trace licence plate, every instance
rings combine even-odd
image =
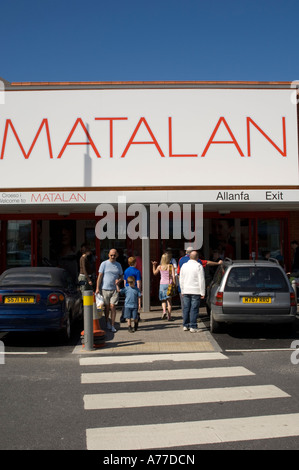
[[[31,304],[35,303],[35,299],[34,296],[8,296],[4,297],[4,303],[7,304]]]
[[[243,297],[243,303],[257,303],[262,304],[260,303],[266,304],[270,304],[271,302],[271,297]]]

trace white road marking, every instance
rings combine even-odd
[[[228,357],[221,353],[215,352],[201,352],[199,353],[185,353],[153,354],[144,354],[125,356],[102,356],[88,357],[80,358],[80,365],[96,365],[119,364],[130,364],[151,363],[157,361],[194,361],[217,360],[221,360],[228,359]]]
[[[49,353],[47,352],[8,352],[7,351],[0,353],[0,354],[9,355],[45,355]]]
[[[235,401],[276,398],[289,397],[291,396],[273,385],[259,385],[255,386],[248,386],[232,387],[216,388],[184,390],[175,390],[144,392],[116,393],[100,394],[88,394],[84,396],[84,408],[88,410],[111,409],[138,407],[161,406],[192,404]]]
[[[204,378],[235,377],[240,376],[255,375],[254,373],[243,367],[217,367],[213,368],[189,369],[154,370],[140,371],[111,372],[87,373],[81,374],[81,383],[85,384],[92,383],[105,383],[128,382],[140,382],[153,381],[178,380],[199,379]]]
[[[298,349],[296,348],[258,348],[256,349],[232,349],[224,350],[228,353],[235,352],[273,352],[292,351]]]
[[[226,419],[157,424],[148,425],[109,427],[90,429],[86,429],[87,445],[87,450],[113,450],[152,449],[209,444],[254,440],[299,436],[299,413],[287,414]]]

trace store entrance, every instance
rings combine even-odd
[[[289,261],[288,232],[288,217],[282,213],[274,214],[268,214],[260,213],[250,214],[245,218],[232,213],[230,217],[214,217],[206,220],[205,227],[206,236],[204,245],[206,259],[212,259],[211,256],[216,252],[219,257],[223,259],[226,257],[233,259],[266,259],[270,257],[277,259],[284,267],[288,265]]]
[[[232,213],[228,215],[222,215],[218,213],[209,213],[204,215],[204,222],[203,245],[200,251],[200,255],[202,259],[211,260],[223,259],[227,257],[233,259],[265,259],[270,256],[277,259],[283,266],[288,264],[289,260],[288,233],[288,217],[282,213],[277,213],[272,215],[261,213],[250,213],[244,218],[244,214]],[[157,254],[158,262],[161,255],[167,248],[171,247],[174,258],[179,259],[184,252],[184,245],[186,241],[174,239],[170,237],[168,240],[160,240]],[[192,247],[192,240],[190,244]]]
[[[95,276],[97,275],[99,266],[101,262],[108,259],[108,255],[111,248],[115,248],[118,252],[118,256],[117,260],[121,265],[124,271],[128,266],[128,258],[131,256],[141,257],[141,240],[119,239],[106,238],[100,241],[96,236],[96,225],[97,221],[93,219],[82,219],[52,220],[46,220],[40,221],[40,235],[37,240],[37,252],[41,254],[38,257],[38,265],[49,265],[62,267],[69,271],[73,278],[77,279],[79,267],[79,261],[81,254],[81,244],[88,244],[92,253],[92,263]]]
[[[40,266],[44,265],[61,266],[69,270],[75,280],[77,279],[81,246],[85,241],[89,244],[92,251],[95,275],[101,262],[108,258],[109,250],[113,247],[119,251],[119,260],[125,270],[129,256],[142,257],[142,243],[140,239],[132,240],[128,238],[122,239],[111,239],[97,240],[95,233],[96,221],[92,215],[79,214],[73,219],[58,217],[50,219],[43,218],[37,214],[35,217],[3,218],[0,225],[0,267],[1,272],[8,268],[22,266]],[[262,259],[269,255],[277,259],[288,271],[290,267],[289,236],[289,217],[287,213],[280,212],[274,213],[235,213],[224,214],[212,213],[204,213],[204,222],[203,245],[201,251],[201,258],[209,260],[228,257],[235,259]],[[150,261],[155,261],[159,263],[163,252],[170,247],[173,253],[173,257],[177,260],[184,254],[186,239],[174,239],[171,230],[168,239],[154,239],[150,241]],[[155,297],[157,290],[158,276],[151,276],[151,297]]]

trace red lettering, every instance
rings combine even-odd
[[[283,142],[283,150],[280,149],[269,137],[250,117],[247,117],[247,139],[248,157],[252,156],[251,155],[250,133],[250,124],[253,124],[259,131],[275,148],[283,157],[286,157],[287,153],[286,152],[286,132],[285,117],[282,117]]]
[[[61,158],[61,157],[65,150],[68,145],[91,145],[98,158],[102,158],[101,157],[90,135],[81,118],[78,118],[75,123],[68,137],[59,154],[57,158],[57,159]],[[80,124],[88,139],[88,142],[70,142],[71,139],[78,125],[79,124]]]
[[[95,120],[106,120],[110,121],[110,158],[113,158],[113,121],[116,120],[126,120],[129,118],[123,117],[124,118],[118,117],[120,118],[114,118],[105,117],[101,118],[95,118]]]
[[[121,158],[124,158],[129,148],[132,144],[154,144],[162,157],[165,157],[158,143],[145,118],[143,116],[139,121],[122,155],[121,154]],[[140,141],[134,142],[134,139],[142,123],[144,123],[152,139],[152,141]]]
[[[169,157],[196,157],[199,155],[195,154],[173,154],[172,151],[172,118],[170,117],[168,118],[169,124]]]
[[[226,121],[224,117],[220,117],[216,126],[206,146],[202,155],[204,158],[211,144],[234,144],[239,152],[240,156],[244,157],[244,155],[239,145]],[[215,141],[213,140],[217,132],[219,127],[222,122],[225,126],[232,140],[230,141]]]
[[[13,124],[11,120],[7,118],[6,122],[3,141],[2,149],[0,159],[4,159],[4,155],[7,137],[8,131],[9,126],[10,126],[13,132],[21,150],[25,159],[28,159],[39,136],[43,127],[44,126],[45,126],[49,150],[49,153],[51,160],[53,157],[49,128],[47,119],[43,119],[35,137],[32,143],[28,152],[29,153],[26,153],[17,133]]]

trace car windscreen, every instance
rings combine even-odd
[[[231,269],[228,275],[225,287],[225,291],[243,291],[248,292],[253,290],[257,291],[264,290],[268,290],[280,292],[288,292],[289,290],[288,282],[283,273],[278,268],[272,267],[266,267],[254,266],[246,267],[236,266]]]
[[[25,272],[23,273],[8,273],[1,278],[0,283],[0,287],[9,286],[49,286],[53,285],[53,281],[51,273],[33,273]]]

